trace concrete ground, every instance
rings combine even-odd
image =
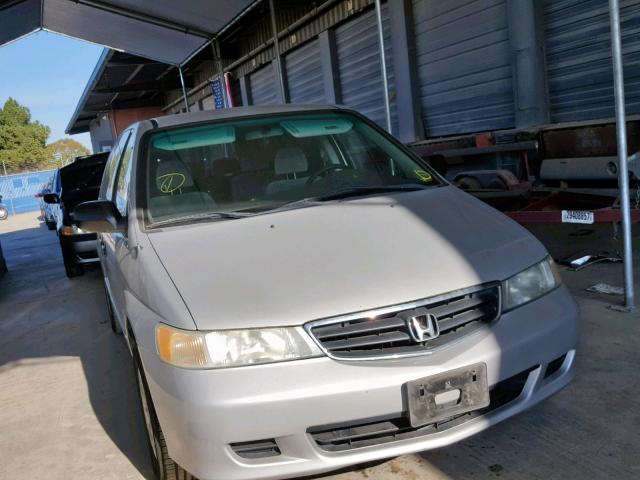
[[[0,280],[0,478],[93,479],[152,479],[130,361],[123,341],[111,333],[106,317],[102,285],[97,269],[71,281],[65,277],[56,236],[37,221],[34,214],[23,214],[0,223],[0,238],[10,273]],[[581,306],[584,327],[577,358],[577,378],[568,388],[536,407],[477,436],[447,448],[397,458],[387,462],[321,478],[337,480],[384,479],[404,480],[487,479],[640,479],[640,376],[638,372],[640,365],[640,314],[621,314],[606,308],[610,303],[621,299],[588,293],[583,288],[600,281],[621,285],[621,265],[599,264],[578,272],[565,271],[563,275]],[[564,248],[576,239],[555,236],[557,242]]]

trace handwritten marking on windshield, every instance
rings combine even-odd
[[[183,186],[186,181],[185,175],[180,173],[167,173],[156,178],[160,183],[160,189],[161,193],[167,194],[171,194],[178,190]]]
[[[414,172],[419,179],[425,183],[429,183],[433,180],[432,176],[429,172],[422,170],[415,170]]]

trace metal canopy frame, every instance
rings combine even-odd
[[[386,130],[390,133],[392,133],[392,125],[390,103],[388,83],[388,76],[386,62],[386,58],[384,34],[381,1],[379,0],[375,0],[375,4],[377,28],[379,43],[379,51],[381,70],[381,74],[383,82],[383,98],[385,110],[385,116]]]
[[[253,7],[260,0],[190,0],[190,9],[181,9],[171,0],[0,0],[0,46],[39,30],[46,30],[107,46],[113,49],[176,66],[184,64],[209,44],[219,32],[223,30]],[[103,28],[105,24],[109,25],[108,29]]]
[[[624,280],[625,301],[624,310],[631,311],[635,308],[635,300],[633,270],[633,257],[631,231],[631,214],[629,192],[628,157],[628,151],[626,129],[624,81],[620,24],[620,13],[619,0],[609,0],[609,5],[613,69],[615,101],[617,139],[618,161],[618,178],[622,218],[623,244]]]

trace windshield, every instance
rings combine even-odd
[[[434,173],[416,161],[366,122],[348,112],[292,114],[238,120],[162,130],[149,136],[146,158],[146,216],[149,223],[167,224],[173,220],[195,220],[205,218],[241,218],[231,213],[261,213],[291,205],[304,205],[304,200],[338,198],[351,191],[358,195],[379,194],[395,190],[423,188],[439,184]]]

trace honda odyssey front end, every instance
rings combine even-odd
[[[74,215],[83,229],[100,232],[102,268],[116,331],[123,330],[132,352],[154,469],[161,479],[197,477],[202,480],[280,479],[325,472],[351,465],[449,445],[523,411],[564,387],[572,379],[579,311],[544,247],[520,225],[451,185],[398,142],[358,114],[335,107],[280,106],[171,116],[138,123],[124,132],[107,165],[99,201],[79,205]]]

